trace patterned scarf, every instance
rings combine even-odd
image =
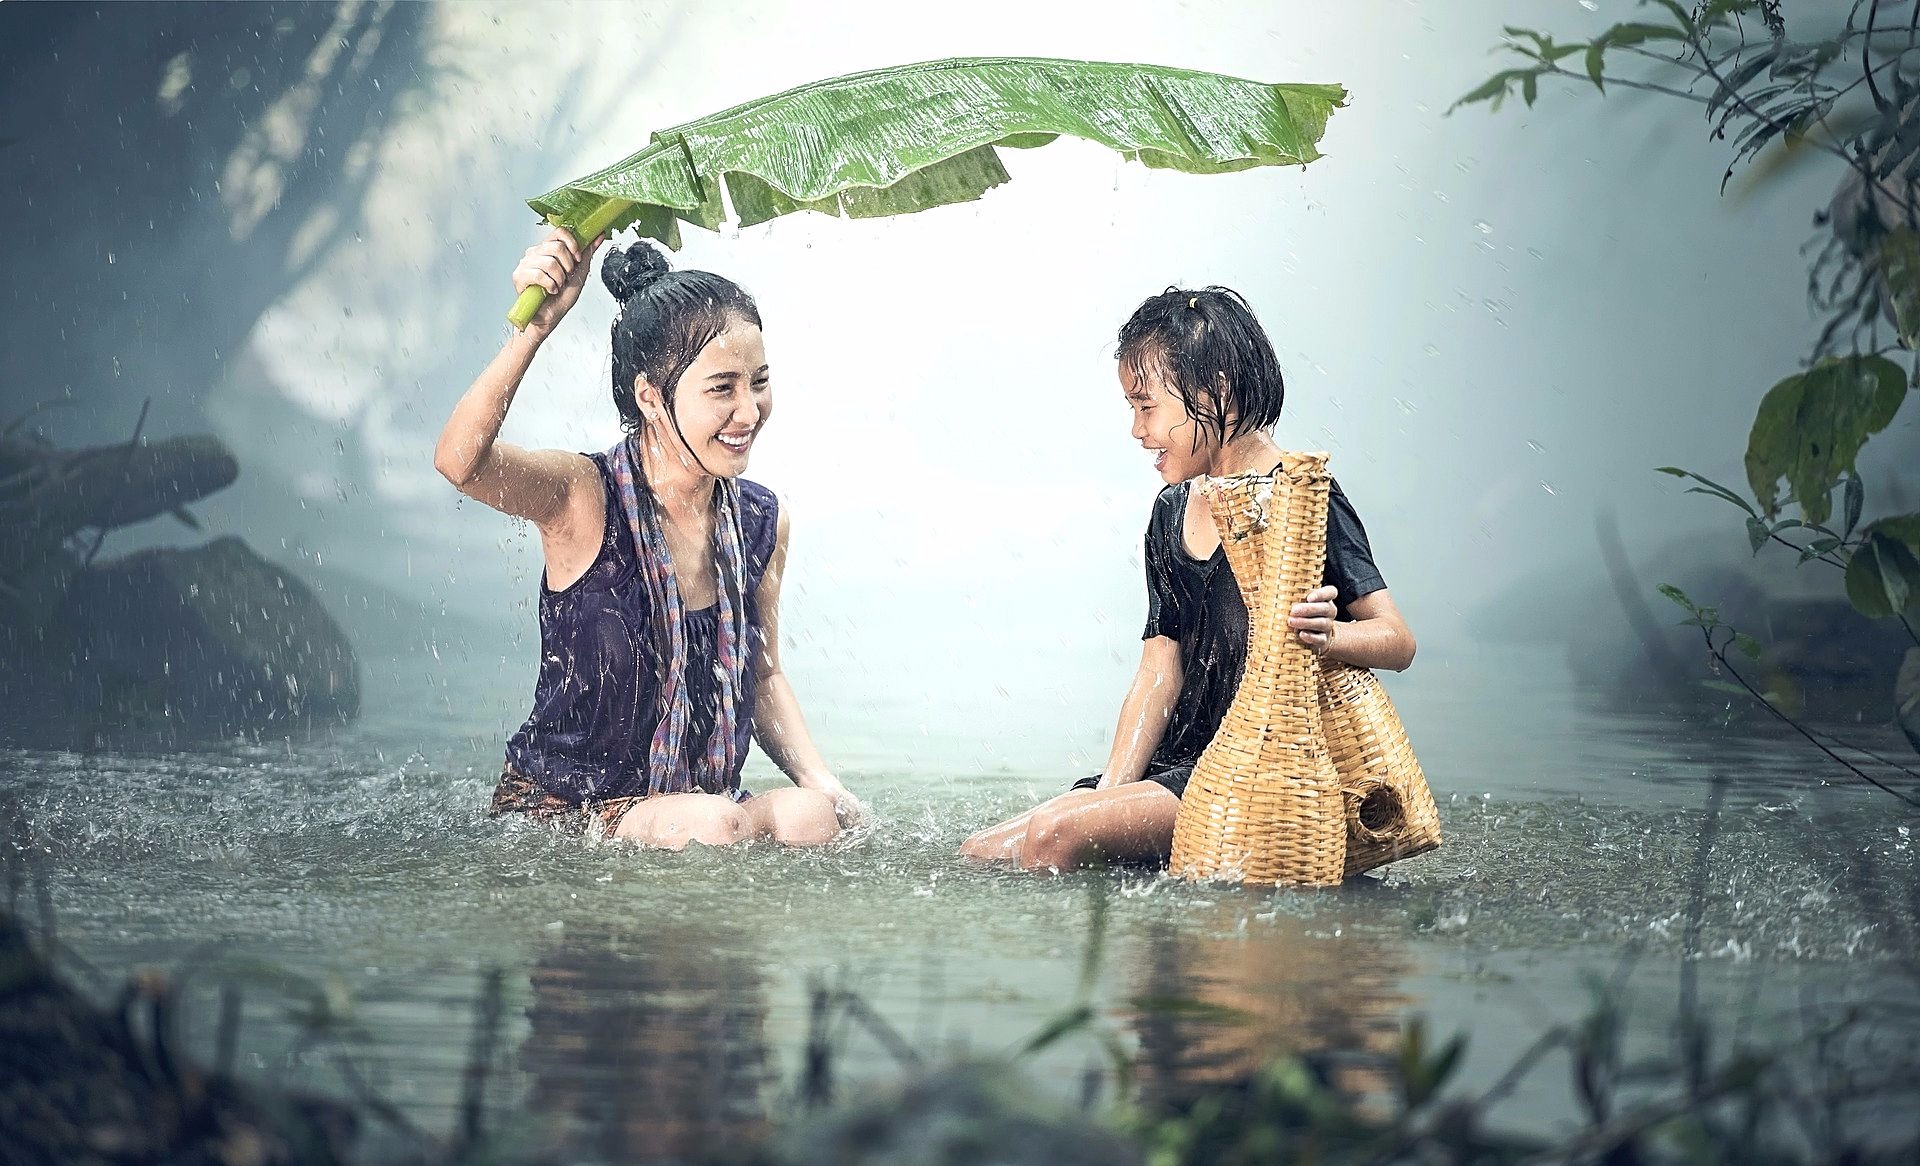
[[[692,707],[686,677],[689,664],[685,606],[678,586],[655,497],[646,484],[635,437],[631,436],[605,453],[635,550],[640,575],[649,595],[653,645],[664,650],[665,666],[658,677],[661,717],[651,737],[647,769],[647,794],[690,792],[727,793],[733,788],[742,759],[737,748],[737,727],[744,698],[747,639],[743,541],[738,482],[719,478],[713,491],[713,551],[717,576],[718,612],[714,666],[719,679],[718,705],[710,738],[702,744],[690,767],[685,739]]]

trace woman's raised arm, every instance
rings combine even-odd
[[[578,298],[591,267],[592,256],[604,239],[597,239],[583,252],[566,231],[557,229],[524,254],[512,277],[516,291],[538,284],[550,294],[527,328],[513,335],[456,404],[437,442],[434,463],[437,470],[464,494],[502,512],[530,520],[545,531],[565,524],[574,498],[589,497],[598,505],[600,486],[593,465],[576,453],[556,450],[531,451],[497,440],[499,430],[536,352]]]

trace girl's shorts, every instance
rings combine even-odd
[[[1154,782],[1163,786],[1177,797],[1182,796],[1191,776],[1194,764],[1188,763],[1179,765],[1150,768],[1141,780]],[[1095,774],[1076,780],[1070,788],[1076,790],[1096,788],[1103,775]]]

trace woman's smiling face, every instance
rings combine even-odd
[[[684,453],[715,477],[735,477],[745,471],[754,440],[770,416],[772,404],[771,384],[761,328],[736,317],[726,329],[709,341],[679,379],[672,407],[679,434],[669,425],[659,426],[661,440],[670,448]],[[658,402],[644,385],[639,390],[644,405]]]

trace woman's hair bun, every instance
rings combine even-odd
[[[639,240],[626,249],[610,249],[602,261],[601,275],[604,284],[617,300],[625,301],[649,283],[668,272],[670,266],[665,256],[656,248],[645,240]]]

